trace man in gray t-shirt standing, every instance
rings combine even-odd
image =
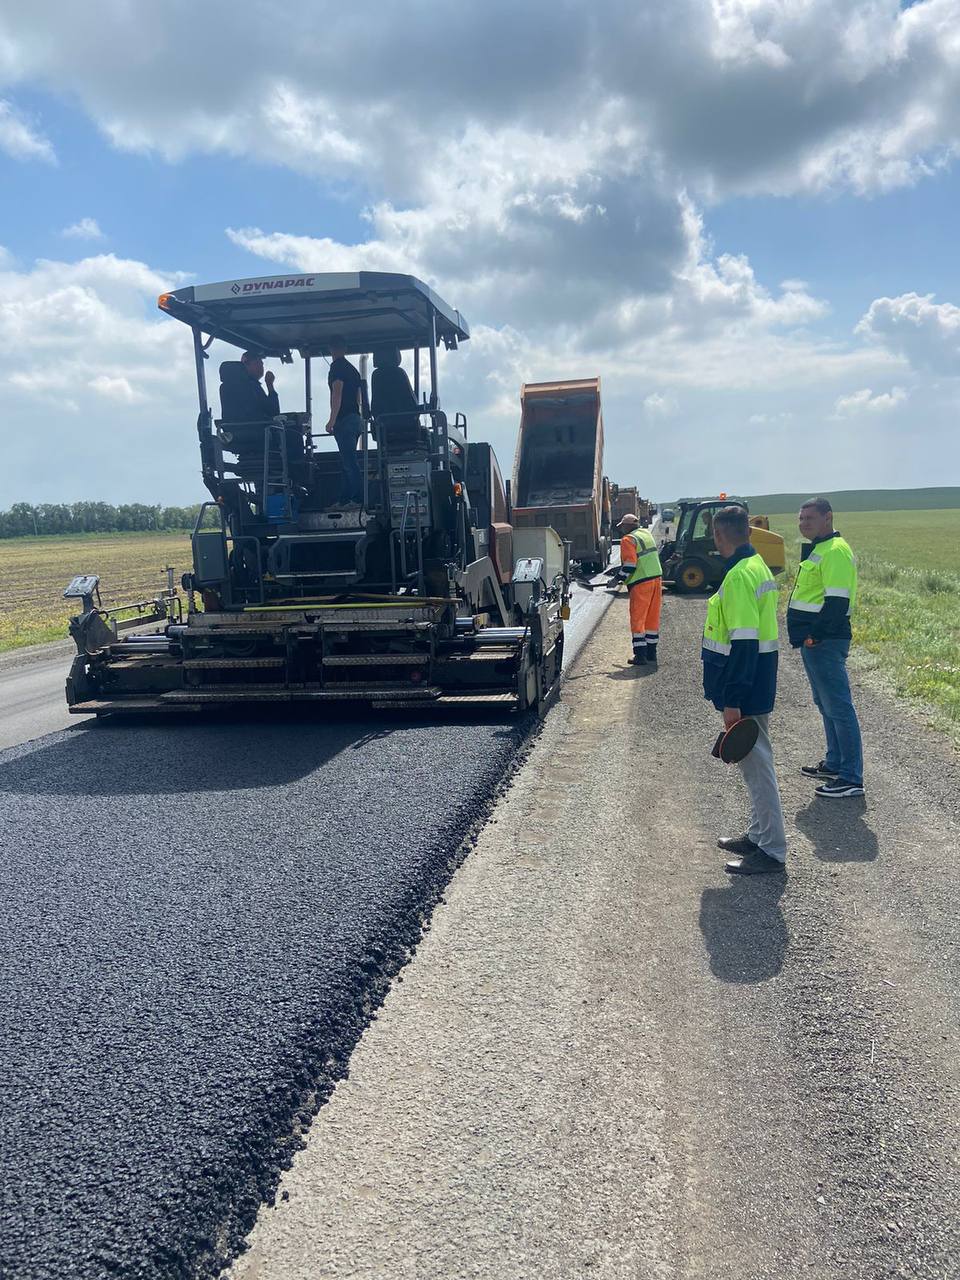
[[[330,415],[325,430],[336,439],[340,456],[341,472],[341,485],[339,505],[347,508],[360,507],[363,497],[363,481],[358,458],[357,446],[364,427],[361,411],[361,378],[359,372],[346,358],[347,341],[338,335],[330,339],[329,346],[332,359],[328,376],[330,392]]]

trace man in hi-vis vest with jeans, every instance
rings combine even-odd
[[[833,527],[833,511],[829,501],[819,496],[804,503],[799,513],[799,529],[805,540],[796,583],[788,604],[787,621],[790,644],[800,651],[815,703],[823,719],[827,754],[817,763],[802,767],[803,774],[820,782],[815,794],[823,798],[864,797],[862,736],[853,702],[846,667],[852,636],[850,619],[857,601],[857,566],[851,547]]]
[[[662,570],[655,540],[649,530],[641,527],[637,515],[628,512],[617,526],[623,534],[620,547],[621,559],[620,579],[625,580],[628,586],[633,665],[656,665],[662,597]]]

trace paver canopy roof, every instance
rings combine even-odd
[[[415,277],[401,274],[360,272],[286,275],[226,281],[185,287],[160,296],[160,309],[207,334],[242,349],[254,350],[265,356],[283,356],[297,350],[301,355],[329,355],[329,339],[337,334],[346,339],[348,354],[361,354],[389,344],[403,349],[430,346],[431,317],[436,317],[437,342],[452,348],[469,337],[469,329],[461,315]]]

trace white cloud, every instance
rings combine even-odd
[[[765,425],[774,426],[782,426],[792,422],[794,419],[794,414],[790,411],[778,411],[780,412],[758,413],[753,413],[748,418],[749,425],[761,426]]]
[[[960,122],[959,0],[926,0],[905,8],[895,0],[673,0],[669,6],[610,0],[586,7],[569,0],[490,1],[484,5],[381,6],[374,24],[363,7],[338,14],[334,40],[308,0],[264,3],[241,24],[228,0],[212,0],[200,11],[183,4],[155,6],[145,18],[140,7],[95,0],[84,6],[55,1],[0,20],[0,82],[34,84],[76,97],[116,145],[175,157],[217,150],[282,163],[409,202],[426,171],[440,172],[446,143],[463,144],[476,125],[492,134],[545,135],[550,149],[560,149],[584,121],[615,139],[622,154],[654,156],[673,180],[699,196],[735,191],[880,190],[918,180],[955,152]],[[179,93],[169,94],[169,66],[177,58]],[[356,67],[363,66],[363,94],[357,94]]]
[[[932,294],[907,293],[894,298],[877,298],[857,326],[857,333],[908,359],[914,367],[952,376],[960,376],[960,308],[950,303],[936,303]]]
[[[89,388],[104,398],[128,404],[147,399],[144,393],[133,388],[127,378],[122,376],[113,376],[101,373],[88,382]]]
[[[0,150],[18,160],[38,160],[50,163],[56,163],[55,151],[50,141],[34,130],[8,100],[0,99]]]
[[[675,416],[679,410],[679,404],[675,396],[668,393],[654,392],[647,396],[643,402],[644,409],[648,417],[655,418],[669,418]]]
[[[865,388],[836,400],[834,407],[834,417],[840,418],[868,414],[886,414],[906,403],[908,396],[904,388],[894,386],[890,392],[874,394],[870,388]]]
[[[135,351],[143,353],[158,333],[166,333],[169,327],[158,323],[163,317],[153,314],[157,295],[173,283],[182,283],[184,278],[177,273],[164,275],[139,262],[105,253],[73,263],[39,260],[31,271],[3,270],[0,274],[0,342],[36,364],[48,357],[59,365],[64,356],[112,349],[117,360]]]
[[[66,238],[93,240],[103,239],[104,235],[97,221],[89,217],[85,217],[61,230],[60,234]]]
[[[644,205],[627,218],[622,197],[578,172],[580,159],[567,154],[568,174],[556,174],[545,163],[521,174],[476,167],[453,184],[458,200],[449,204],[439,185],[429,206],[402,211],[385,204],[369,210],[370,238],[351,244],[257,228],[227,229],[232,242],[271,262],[303,271],[377,270],[413,272],[433,284],[467,313],[487,325],[507,325],[527,335],[535,346],[549,336],[552,350],[603,355],[615,349],[628,362],[656,346],[689,351],[696,341],[698,366],[710,377],[710,339],[743,350],[778,330],[786,335],[824,317],[828,308],[795,283],[775,294],[758,282],[746,257],[726,255],[711,260],[700,220],[689,200],[657,189],[653,176]],[[743,376],[752,382],[758,373],[755,359],[722,362],[724,380]],[[552,209],[531,224],[529,209]]]
[[[409,271],[440,284],[474,317],[530,327],[567,325],[583,330],[597,313],[613,311],[640,295],[665,294],[691,254],[691,237],[699,230],[690,221],[687,202],[642,154],[629,156],[597,126],[583,125],[558,144],[548,134],[471,127],[465,140],[440,144],[435,165],[422,169],[415,205],[379,200],[364,212],[369,234],[354,243],[286,234],[282,229],[239,228],[228,231],[234,242],[270,260],[311,270],[371,269]]]
[[[0,341],[12,355],[0,377],[4,408],[5,465],[0,476],[0,507],[23,497],[48,500],[103,496],[114,501],[139,498],[174,501],[200,495],[196,449],[196,406],[189,332],[156,310],[157,293],[184,281],[182,274],[156,271],[143,263],[106,254],[93,256],[74,263],[42,261],[23,271],[0,262]]]

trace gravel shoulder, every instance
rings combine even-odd
[[[18,671],[36,664],[45,665],[54,661],[61,662],[65,667],[69,666],[70,657],[77,651],[73,640],[68,639],[44,644],[25,646],[0,652],[0,676],[13,671]]]
[[[828,1280],[940,1279],[958,1270],[959,927],[956,919],[959,758],[944,741],[895,715],[892,703],[872,688],[857,688],[867,753],[867,803],[816,801],[798,766],[819,754],[821,731],[798,660],[785,653],[773,731],[791,840],[788,877],[729,881],[714,837],[741,829],[744,795],[738,778],[707,755],[717,719],[698,693],[698,639],[704,601],[668,599],[659,673],[641,676],[626,666],[626,604],[616,601],[585,648],[532,752],[451,884],[411,965],[401,973],[282,1182],[276,1205],[263,1210],[231,1280],[489,1277],[773,1279],[803,1274]]]

